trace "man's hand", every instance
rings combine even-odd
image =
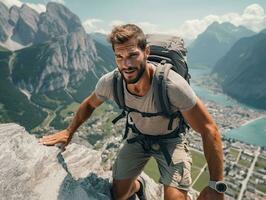
[[[213,189],[211,189],[211,188],[207,186],[208,187],[206,187],[201,191],[199,196],[197,200],[224,200],[224,194],[220,193],[219,193]]]
[[[66,129],[64,130],[63,130],[54,134],[50,135],[43,136],[43,137],[39,139],[39,143],[44,145],[51,146],[55,145],[56,144],[61,143],[61,150],[64,151],[66,146],[68,145],[71,140],[71,136],[70,132]]]

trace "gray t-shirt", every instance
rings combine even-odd
[[[167,86],[168,96],[171,103],[173,109],[183,111],[189,110],[195,105],[196,101],[196,95],[188,83],[178,74],[171,70],[170,71],[166,80]],[[169,119],[163,116],[147,117],[142,117],[140,113],[133,112],[129,114],[133,121],[135,125],[143,134],[156,135],[161,135],[169,133],[173,130],[177,127],[179,122],[178,117],[173,123],[172,130],[168,130]],[[154,98],[153,87],[152,85],[149,90],[145,96],[140,97],[129,93],[126,87],[124,82],[124,86],[125,104],[129,107],[136,109],[142,112],[153,113],[159,112],[158,111],[155,104]],[[95,91],[96,95],[100,100],[104,101],[109,99],[114,100],[113,93],[113,85],[112,81],[113,79],[114,71],[108,73],[101,77],[96,86]]]

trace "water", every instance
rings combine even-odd
[[[231,130],[224,134],[226,138],[230,138],[238,140],[251,144],[257,145],[262,147],[266,147],[266,117],[260,119],[258,119],[248,124],[232,130]]]
[[[262,147],[266,147],[266,117],[255,120],[255,121],[252,122],[235,129],[229,131],[225,133],[225,137],[234,139],[247,143],[257,145]],[[230,98],[224,94],[217,94],[211,91],[204,87],[195,85],[192,83],[191,85],[194,90],[199,97],[204,101],[213,101],[220,105],[227,106],[229,105],[234,106],[240,106],[245,108],[249,107],[247,105],[241,104]],[[194,80],[201,76],[209,73],[209,70],[203,69],[192,69],[194,70],[190,70],[191,75]]]

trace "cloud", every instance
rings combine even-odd
[[[44,4],[40,4],[26,3],[26,5],[27,5],[39,13],[45,12],[46,10],[46,6]]]
[[[47,11],[46,10],[46,6],[43,4],[37,4],[29,3],[25,3],[26,5],[33,9],[39,13]],[[24,2],[23,4],[20,0],[0,0],[9,8],[15,5],[15,6],[20,7],[24,4]]]
[[[115,26],[127,23],[121,20],[112,20],[114,21],[110,21],[112,22],[108,25],[112,27]]]
[[[14,5],[18,6],[16,7],[21,7],[23,3],[21,1],[17,0],[1,0],[2,2],[3,3],[9,8],[13,6]]]
[[[266,16],[264,10],[260,5],[256,4],[252,4],[252,5],[247,6],[244,10],[242,14],[236,13],[228,13],[220,16],[216,15],[209,15],[201,19],[186,20],[177,30],[184,38],[192,39],[196,39],[197,35],[204,31],[209,25],[215,21],[219,22],[220,23],[225,22],[229,22],[235,25],[235,26],[239,26],[241,25],[246,27],[256,32],[260,31],[261,30],[266,27]]]
[[[48,1],[55,2],[65,5],[66,4],[64,0],[50,0]]]
[[[99,19],[91,18],[93,19],[88,19],[82,23],[82,24],[84,28],[87,33],[95,32],[106,33],[106,29],[105,31],[103,27],[104,23],[103,25],[103,20]]]

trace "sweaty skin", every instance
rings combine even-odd
[[[137,42],[133,39],[132,39],[122,44],[117,44],[114,46],[115,58],[118,69],[122,75],[126,83],[126,86],[129,92],[135,95],[144,96],[151,87],[151,82],[154,71],[151,65],[147,61],[147,57],[150,51],[148,46],[143,51],[137,46]],[[217,126],[201,100],[197,98],[195,106],[189,110],[182,112],[183,116],[193,129],[201,135],[203,143],[204,153],[207,161],[210,174],[210,179],[216,181],[223,180],[223,152],[221,138]],[[68,145],[74,133],[82,123],[89,118],[96,107],[100,106],[103,102],[93,93],[81,103],[76,114],[67,129],[61,131],[48,136],[44,136],[39,140],[41,144],[48,145],[53,145],[58,143],[62,143],[62,150],[64,151],[66,146]],[[128,179],[126,180],[114,180],[113,184],[115,197],[119,200],[126,199],[139,190],[140,185],[136,179]],[[185,200],[187,197],[187,192],[165,185],[164,188],[164,199],[171,200],[181,199]],[[200,193],[199,200],[220,200],[224,199],[224,195],[217,192],[209,187],[205,187]]]

